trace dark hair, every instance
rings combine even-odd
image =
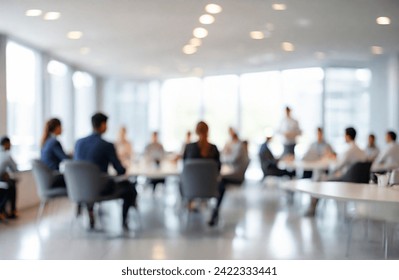
[[[396,141],[397,136],[395,132],[392,131],[388,131],[387,133],[393,141]]]
[[[11,143],[10,138],[7,136],[3,136],[0,141],[0,145],[3,146],[8,143]]]
[[[317,131],[321,133],[323,133],[323,128],[321,127],[317,127]]]
[[[349,136],[352,139],[350,140],[355,140],[356,136],[356,131],[353,127],[349,127],[345,129],[345,135]]]
[[[41,145],[43,148],[44,144],[50,136],[50,134],[54,132],[57,127],[61,126],[61,121],[57,118],[53,118],[49,120],[48,120],[45,125],[44,130],[41,141]]]
[[[373,134],[369,134],[369,137],[373,139],[374,141],[375,139],[375,135]]]
[[[93,128],[96,129],[100,128],[101,124],[107,121],[108,117],[102,113],[97,113],[93,115],[91,119],[92,125]]]

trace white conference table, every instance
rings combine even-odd
[[[303,192],[319,198],[329,198],[344,201],[380,202],[390,202],[399,203],[399,186],[387,187],[380,187],[376,184],[366,184],[342,182],[317,182],[307,179],[301,179],[299,180],[293,180],[284,182],[281,184],[281,188],[286,190]]]
[[[178,176],[181,174],[183,167],[183,162],[181,161],[177,162],[172,160],[164,160],[158,165],[152,162],[144,161],[146,160],[140,160],[142,161],[132,163],[132,164],[128,169],[126,175],[131,176],[143,176],[149,179],[162,179],[171,176]],[[232,172],[232,168],[228,165],[222,163],[221,171],[221,175],[226,175]]]

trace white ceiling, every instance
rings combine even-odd
[[[293,67],[346,64],[365,65],[373,56],[370,51],[370,47],[375,45],[383,47],[384,54],[399,53],[399,0],[217,0],[213,1],[193,0],[0,0],[0,32],[8,35],[20,41],[39,48],[53,56],[100,75],[138,79],[160,79],[183,76],[239,73]],[[205,13],[204,6],[212,2],[221,5],[223,9],[222,13],[215,15],[216,22],[206,27],[209,33],[196,53],[192,55],[183,54],[182,47],[193,37],[192,32],[195,27],[201,26],[197,18]],[[25,11],[35,8],[45,11],[57,11],[61,13],[60,19],[55,21],[45,21],[40,17],[25,17]],[[272,26],[271,37],[261,40],[254,40],[249,37],[249,32],[255,30],[265,31]],[[66,38],[67,31],[78,30],[83,31],[83,37],[79,40],[70,40]],[[387,16],[391,18],[391,25],[384,26],[375,24],[378,16]],[[295,52],[286,52],[281,49],[281,42],[291,42],[295,47]],[[271,7],[275,2],[284,3],[288,6],[286,11],[275,11]],[[82,47],[90,47],[90,52],[84,55],[79,52]],[[321,59],[316,57],[315,52],[323,52],[326,57]]]

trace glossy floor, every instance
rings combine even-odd
[[[18,220],[0,224],[0,259],[165,259],[383,259],[382,234],[382,224],[377,222],[366,223],[362,222],[355,223],[349,253],[346,255],[348,232],[348,223],[342,215],[341,206],[333,201],[326,201],[315,218],[304,217],[303,213],[309,198],[304,195],[295,195],[293,204],[288,203],[289,196],[275,187],[275,181],[269,180],[265,182],[249,181],[241,188],[233,188],[228,191],[222,209],[219,225],[214,228],[209,228],[207,222],[211,205],[200,205],[200,212],[188,214],[179,207],[176,182],[170,179],[166,187],[159,186],[153,194],[150,187],[139,187],[139,213],[130,210],[130,232],[123,232],[121,228],[120,205],[118,201],[103,203],[100,208],[95,231],[88,231],[86,216],[76,219],[74,215],[75,208],[66,198],[52,201],[38,224],[36,218],[37,209],[31,209],[21,212]],[[389,259],[399,259],[398,242],[395,238],[390,244]]]

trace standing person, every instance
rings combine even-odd
[[[191,143],[186,146],[183,156],[183,160],[190,159],[210,159],[214,160],[217,164],[220,171],[221,165],[220,154],[216,146],[208,141],[208,137],[209,129],[208,125],[205,122],[201,121],[197,124],[195,132],[199,138],[197,142]],[[218,209],[216,209],[212,215],[211,219],[209,223],[214,219],[215,213],[217,214]],[[193,206],[191,200],[189,203],[189,209],[193,211]]]
[[[283,139],[284,150],[282,156],[282,157],[290,155],[295,156],[296,137],[300,135],[302,133],[301,132],[298,121],[291,117],[291,108],[287,106],[285,109],[285,116],[282,120],[279,127],[278,132],[283,136],[284,140]]]
[[[46,165],[52,170],[59,171],[59,166],[62,161],[70,158],[64,151],[61,144],[57,138],[62,132],[62,125],[60,120],[56,118],[51,118],[53,119],[48,120],[45,126],[41,142],[41,161]]]
[[[109,164],[112,164],[118,175],[121,175],[125,174],[126,170],[122,165],[117,156],[115,148],[113,144],[102,139],[102,135],[107,131],[107,116],[101,113],[97,113],[92,116],[92,123],[93,133],[90,135],[77,141],[75,147],[74,159],[79,160],[88,161],[96,164],[103,173],[107,173]],[[123,200],[122,213],[122,222],[124,230],[128,230],[127,216],[130,206],[136,206],[136,199],[137,193],[135,188],[135,184],[127,180],[119,181],[115,181],[113,177],[109,177],[109,181],[103,192],[105,194],[110,194],[118,190]],[[90,224],[90,228],[94,228],[95,224],[93,209],[93,205],[88,205]]]
[[[376,143],[375,135],[373,134],[369,134],[368,139],[368,143],[365,149],[366,157],[367,155],[367,160],[373,162],[377,157],[379,153],[379,149]]]
[[[1,191],[2,195],[0,198],[0,213],[4,213],[7,218],[14,219],[18,217],[16,206],[16,200],[17,196],[16,191],[16,179],[12,177],[12,173],[17,173],[18,171],[17,166],[10,153],[11,145],[10,139],[6,135],[0,139],[0,181],[5,182],[9,188]],[[10,211],[7,213],[6,209],[7,204],[10,204]]]
[[[127,133],[126,126],[125,128],[124,126],[120,128],[118,138],[116,143],[115,144],[116,149],[118,157],[122,163],[125,168],[129,167],[131,163],[131,161],[133,157],[133,150],[131,142],[127,139]]]

